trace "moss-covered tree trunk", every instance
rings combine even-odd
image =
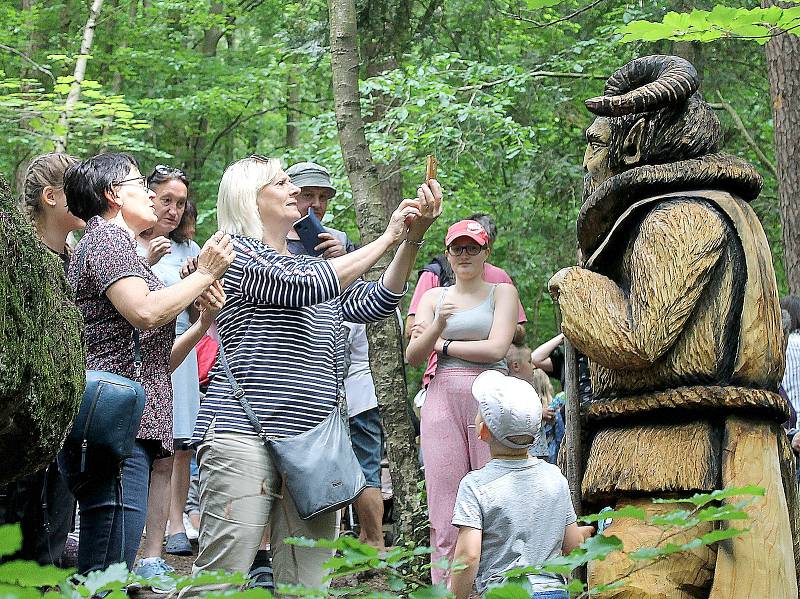
[[[72,300],[73,294],[65,279],[61,261],[39,241],[29,221],[17,208],[5,180],[0,177],[0,485],[46,466],[61,447],[78,408],[85,384],[85,350],[81,335],[82,319]]]

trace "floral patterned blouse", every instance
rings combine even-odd
[[[134,379],[134,328],[117,310],[104,293],[115,282],[126,277],[140,277],[146,281],[151,292],[164,286],[150,268],[146,260],[137,256],[136,243],[130,232],[96,215],[87,222],[85,234],[78,244],[69,267],[68,278],[76,290],[76,303],[84,318],[88,369],[105,371]],[[175,320],[154,329],[139,332],[143,363],[140,381],[146,391],[146,402],[137,439],[159,440],[164,451],[171,452],[173,447],[172,422],[172,391],[169,367],[170,355],[175,333]],[[82,257],[83,266],[79,266]]]

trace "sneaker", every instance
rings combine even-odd
[[[183,521],[184,527],[187,537],[191,541],[197,541],[199,537],[199,532],[192,524],[191,520],[185,512],[183,515]]]
[[[169,593],[175,590],[176,586],[175,580],[170,575],[176,571],[170,566],[160,557],[141,558],[134,569],[134,573],[143,579],[142,586],[151,588],[154,593]]]
[[[166,541],[165,552],[172,555],[188,556],[192,555],[192,548],[186,533],[185,532],[181,532],[168,536]]]
[[[246,586],[247,589],[255,589],[259,588],[267,590],[273,594],[276,588],[275,586],[273,570],[271,565],[254,568],[247,574],[249,579]]]

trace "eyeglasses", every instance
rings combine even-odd
[[[455,257],[460,256],[465,252],[470,256],[475,256],[481,253],[485,248],[482,246],[475,244],[470,244],[468,245],[464,245],[456,246],[452,245],[447,247],[447,253]]]
[[[249,156],[249,159],[251,159],[264,163],[269,163],[269,158],[262,155],[254,154],[253,154]]]
[[[118,181],[112,184],[117,186],[136,182],[143,188],[146,190],[148,189],[147,180],[147,176],[141,176]]]

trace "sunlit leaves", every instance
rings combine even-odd
[[[752,39],[763,45],[775,33],[773,29],[790,31],[800,27],[800,6],[782,8],[774,6],[765,8],[733,8],[718,4],[710,11],[696,10],[686,13],[668,12],[660,22],[637,20],[627,24],[620,29],[624,41],[657,41],[663,39],[689,41],[710,42],[724,37]]]

